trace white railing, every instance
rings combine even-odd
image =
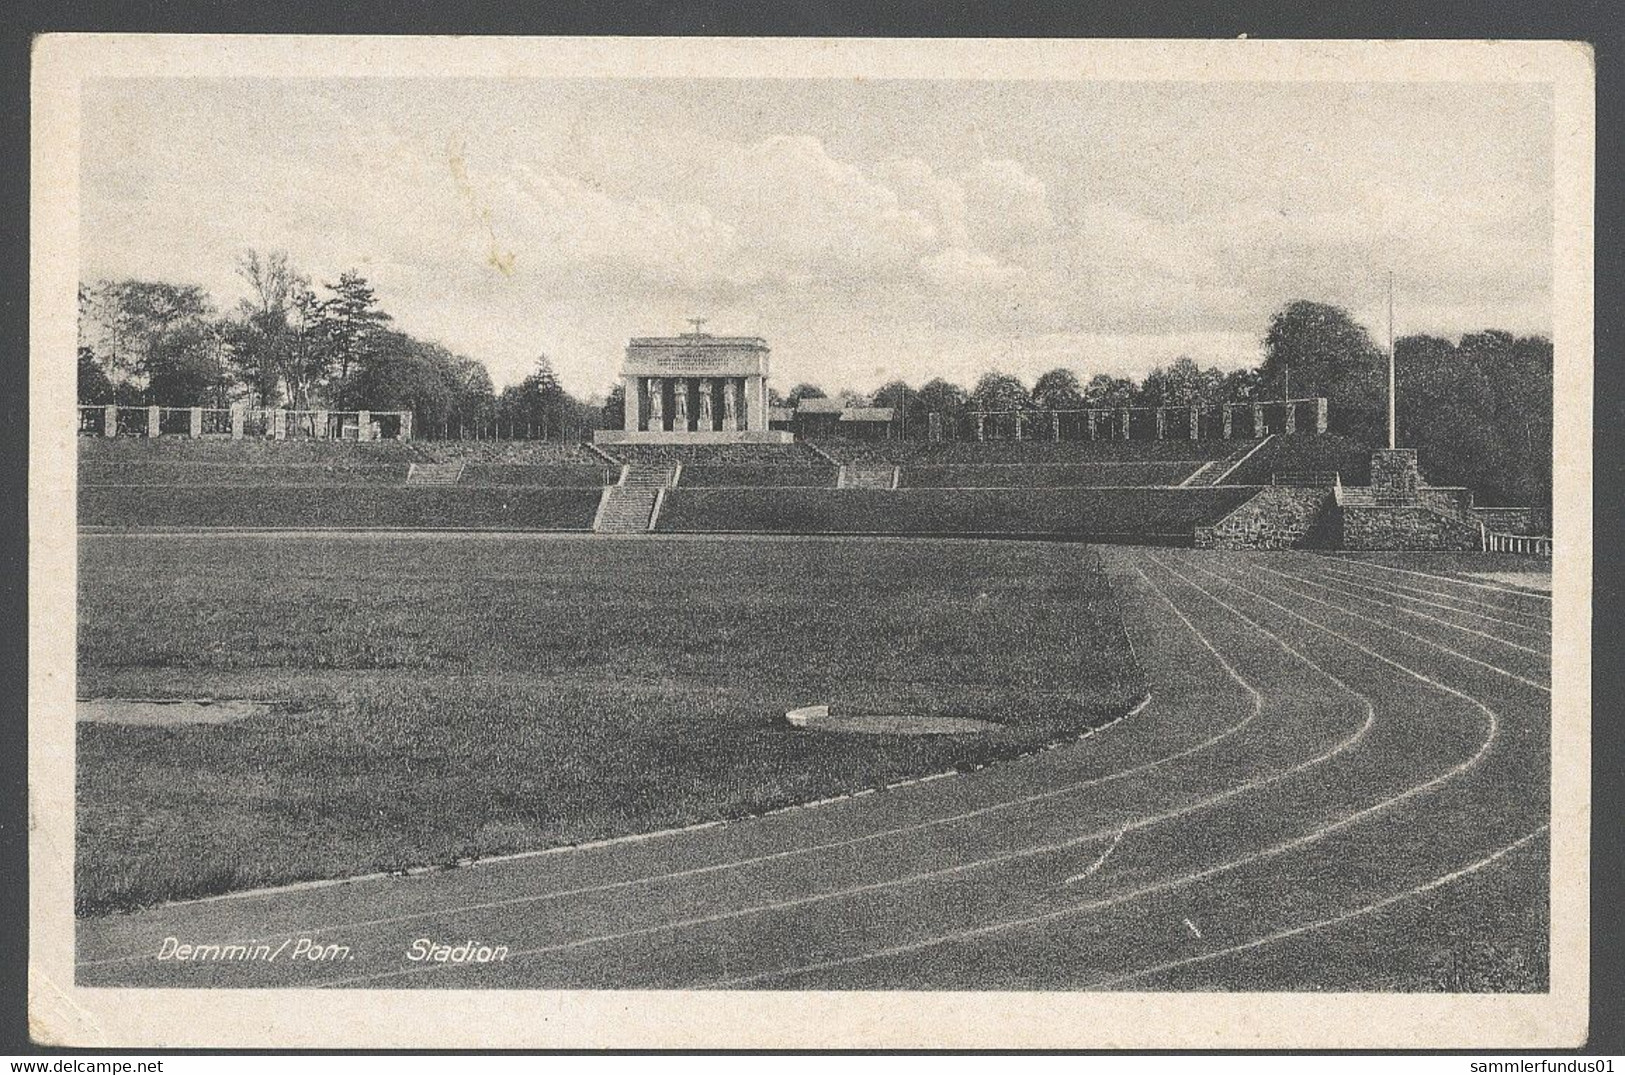
[[[1553,553],[1552,538],[1547,536],[1521,535],[1491,531],[1486,531],[1486,551],[1552,558]]]

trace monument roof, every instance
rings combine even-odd
[[[632,337],[629,342],[629,346],[729,346],[734,347],[745,346],[766,348],[765,338],[742,336],[715,336],[708,334],[682,334],[677,336],[663,337]]]

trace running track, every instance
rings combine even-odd
[[[79,985],[795,989],[1323,989],[1496,988],[1481,969],[1515,962],[1539,989],[1545,982],[1549,798],[1550,598],[1513,588],[1386,569],[1362,561],[1293,553],[1254,554],[1120,548],[1103,550],[1154,693],[1142,710],[1078,743],[990,769],[740,823],[414,876],[201,901],[79,922]],[[347,946],[344,960],[251,962],[173,962],[153,958],[169,936],[191,944],[314,942]],[[506,962],[469,966],[406,960],[415,938],[508,946]]]

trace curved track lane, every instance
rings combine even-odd
[[[1012,764],[736,824],[420,876],[182,904],[80,923],[80,985],[625,988],[1107,988],[1210,989],[1485,988],[1449,977],[1484,949],[1532,968],[1513,988],[1543,985],[1549,706],[1549,607],[1532,594],[1319,556],[1107,549],[1133,641],[1154,682],[1146,709],[1085,740]],[[153,955],[169,935],[190,943],[339,944],[348,950],[332,962],[159,962]],[[405,955],[416,938],[508,946],[506,962],[476,965],[410,962]],[[1422,934],[1431,945],[1384,942]]]

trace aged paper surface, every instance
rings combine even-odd
[[[1588,976],[1589,714],[1593,139],[1593,72],[1587,48],[1559,43],[1158,42],[566,39],[556,40],[55,36],[36,43],[33,76],[31,593],[30,777],[31,877],[31,1026],[39,1042],[85,1046],[696,1048],[1102,1048],[1508,1048],[1576,1045],[1585,1038]],[[76,983],[74,893],[76,502],[75,394],[76,288],[81,281],[81,102],[95,79],[203,79],[577,79],[633,79],[932,80],[1036,83],[1297,84],[1528,84],[1550,88],[1554,219],[1551,280],[1555,399],[1553,530],[1551,902],[1549,992],[1524,994],[1048,991],[454,990],[87,987]]]

